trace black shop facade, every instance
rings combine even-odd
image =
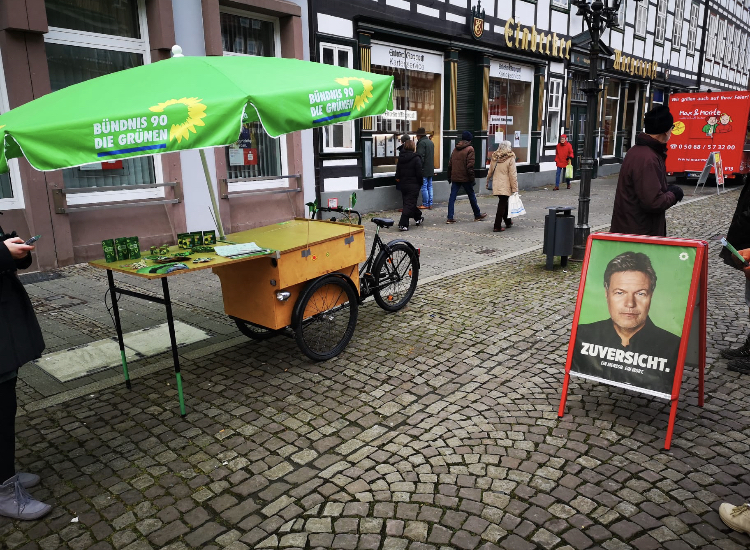
[[[491,154],[500,141],[508,140],[517,157],[520,187],[531,187],[554,180],[554,171],[541,171],[554,157],[554,148],[546,148],[545,123],[546,82],[551,66],[563,68],[571,54],[571,38],[559,33],[537,31],[534,26],[525,26],[511,18],[501,19],[454,7],[398,9],[363,1],[312,0],[310,60],[394,76],[393,109],[381,115],[314,130],[316,195],[321,205],[347,205],[351,193],[356,191],[358,210],[369,211],[400,207],[401,195],[394,185],[400,135],[416,136],[416,130],[423,127],[434,145],[434,201],[447,202],[450,190],[446,175],[449,158],[463,131],[471,131],[476,155],[477,193],[486,192],[484,183]]]

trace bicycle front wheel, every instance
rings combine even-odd
[[[316,361],[328,360],[336,356],[347,346],[353,335],[358,315],[358,300],[354,288],[343,278],[328,274],[316,280],[304,290],[295,306],[297,308],[296,323],[294,327],[297,344],[306,356]]]
[[[375,281],[374,298],[380,307],[387,311],[394,312],[403,308],[413,296],[418,282],[419,268],[416,254],[410,246],[402,242],[389,245],[390,254],[384,249],[376,259],[373,270],[373,274]]]

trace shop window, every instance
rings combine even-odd
[[[626,153],[631,147],[634,137],[634,122],[635,116],[638,110],[639,88],[638,83],[631,82],[627,89],[622,91],[626,101],[622,115],[622,134],[623,138],[622,145],[622,154]]]
[[[416,139],[415,131],[423,126],[434,146],[434,168],[439,171],[441,167],[442,80],[444,63],[442,54],[398,46],[373,42],[371,48],[371,73],[394,76],[393,103],[393,110],[374,118],[372,157],[373,176],[377,177],[387,175],[392,175],[395,171],[400,146],[399,137],[405,133]]]
[[[646,33],[647,19],[648,3],[642,1],[637,3],[636,8],[635,33],[638,36],[645,37]]]
[[[124,0],[117,2],[102,0],[48,0],[45,4],[50,30],[45,36],[45,47],[51,88],[53,92],[90,79],[142,65],[150,61],[149,45],[142,28],[145,22],[145,0]],[[162,167],[158,158],[148,156],[103,163],[97,163],[62,170],[66,188],[89,188],[146,185],[157,182]],[[68,198],[68,204],[163,196],[163,188],[130,191],[77,195]]]
[[[610,80],[607,84],[604,105],[604,111],[602,119],[602,156],[612,156],[614,155],[618,110],[620,87],[620,83],[614,80]]]
[[[349,152],[354,151],[354,120],[323,127],[323,152]],[[352,47],[329,44],[321,44],[320,59],[322,63],[351,69],[353,60],[353,51]]]
[[[666,25],[667,13],[667,0],[658,0],[656,17],[655,40],[656,42],[663,43],[665,38]]]
[[[559,141],[561,122],[562,87],[563,81],[557,79],[551,79],[549,84],[548,95],[547,135],[547,144],[555,144]]]
[[[706,48],[706,55],[707,59],[712,60],[716,52],[717,43],[718,21],[718,16],[715,14],[711,14],[709,17],[709,24],[707,33],[708,37],[708,40]]]
[[[682,41],[683,28],[684,8],[685,0],[676,0],[674,19],[672,37],[672,46],[675,48],[679,48]]]
[[[492,60],[490,68],[488,122],[488,149],[484,164],[489,165],[491,154],[497,147],[500,141],[509,141],[519,163],[529,162],[530,130],[532,97],[533,68],[504,61]]]
[[[229,181],[240,181],[252,178],[272,179],[279,177],[283,174],[282,160],[285,156],[285,139],[275,139],[268,135],[260,122],[242,124],[238,140],[233,144],[226,148],[227,177]],[[220,23],[224,56],[251,56],[280,57],[278,19],[225,10],[220,13]]]
[[[654,89],[652,93],[652,104],[650,108],[654,108],[655,106],[664,104],[664,91],[660,89]]]
[[[580,73],[574,73],[572,80],[571,92],[572,92],[571,100],[576,101],[586,101],[587,99],[586,95],[583,89],[585,86],[586,80],[584,75]]]
[[[727,34],[727,20],[720,20],[718,26],[717,40],[716,47],[716,54],[715,61],[722,63],[724,56],[724,46],[726,42]]]

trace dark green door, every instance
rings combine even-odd
[[[571,105],[571,118],[572,122],[570,139],[575,155],[573,162],[574,170],[574,179],[580,178],[580,164],[584,151],[584,143],[586,119],[586,105]]]

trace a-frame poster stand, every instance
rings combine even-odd
[[[664,448],[670,449],[678,405],[685,363],[688,358],[691,330],[696,309],[698,326],[692,333],[697,342],[692,342],[690,363],[697,365],[699,372],[698,405],[704,407],[704,379],[706,350],[708,242],[696,240],[600,233],[589,236],[583,264],[565,369],[564,379],[558,417],[563,418],[571,375],[581,378],[671,400],[671,406]],[[655,257],[662,272],[662,279],[658,279],[659,272],[648,265],[659,281],[651,290],[652,294],[661,293],[661,303],[680,301],[685,304],[685,291],[687,298],[679,341],[669,361],[643,353],[626,352],[627,347],[617,351],[612,347],[597,346],[577,340],[579,333],[593,334],[591,327],[603,327],[613,333],[613,318],[590,324],[582,324],[583,330],[579,331],[579,325],[589,269],[592,264],[592,248],[595,249],[597,273],[606,272],[600,267],[614,255],[607,252],[606,246],[617,251],[630,248],[648,253],[640,255]],[[648,330],[667,335],[667,341],[677,340],[676,334],[670,334],[652,324],[647,308]],[[672,283],[671,279],[680,268],[683,273],[684,284],[680,286]],[[654,300],[648,303],[655,317],[665,305],[657,306]],[[691,273],[687,261],[691,255],[689,250],[694,248],[694,260]],[[602,285],[602,278],[588,282],[592,287]],[[596,243],[599,241],[617,242],[615,246]],[[625,252],[622,256],[630,254],[631,259],[639,253]],[[669,268],[669,261],[674,261],[675,271]],[[594,368],[588,371],[584,359]],[[647,335],[643,333],[639,342],[643,343]],[[617,337],[617,346],[622,345]],[[663,356],[667,352],[656,352]],[[587,345],[590,350],[582,351]],[[673,324],[680,323],[678,318]]]
[[[725,190],[725,182],[721,157],[720,152],[711,152],[708,157],[696,184],[693,195],[697,193],[699,186],[703,192],[704,187],[713,166],[715,173],[717,194],[720,194],[719,187],[720,185]]]

